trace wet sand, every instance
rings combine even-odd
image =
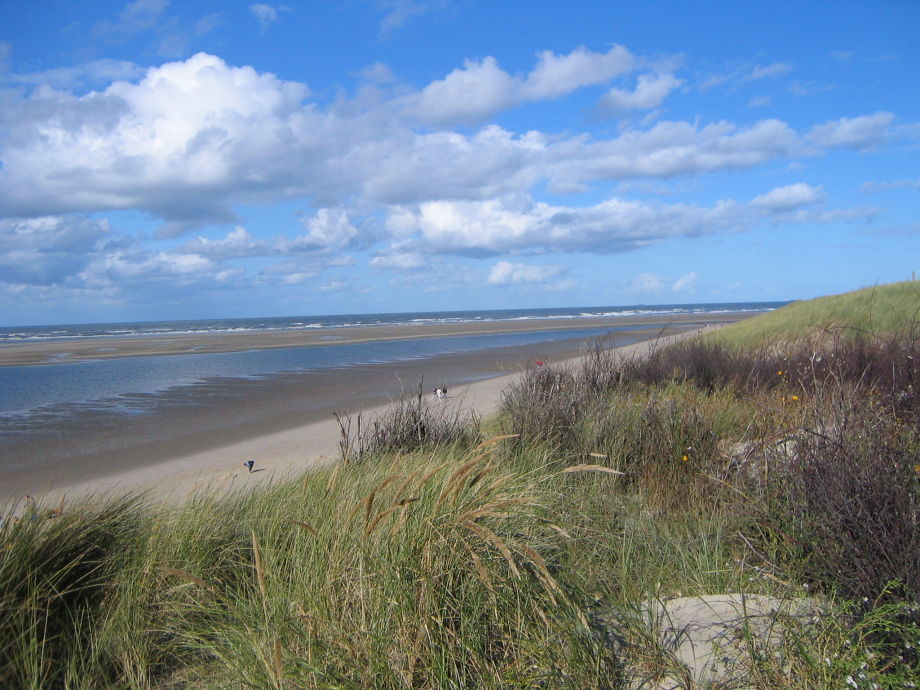
[[[205,487],[210,489],[253,484],[336,457],[340,435],[333,413],[373,415],[391,401],[423,385],[426,394],[437,385],[447,385],[452,395],[449,402],[483,415],[496,410],[511,376],[536,359],[559,361],[577,356],[586,342],[581,338],[547,343],[446,355],[424,360],[306,372],[259,380],[221,379],[178,389],[158,399],[156,413],[137,415],[87,413],[54,433],[4,452],[0,478],[0,502],[14,500],[27,493],[52,499],[98,492],[149,490],[163,496]],[[291,347],[291,339],[309,335],[307,344],[330,344],[315,332],[230,335],[223,344],[213,337],[133,339],[118,356],[174,352],[163,341],[182,340],[186,346],[238,349]],[[647,326],[655,321],[636,319],[637,330],[617,333],[613,345],[637,347],[663,332]],[[477,328],[495,324],[461,324],[411,327],[410,337],[496,331]],[[355,329],[342,342],[358,342],[357,338],[398,337],[403,327]],[[697,318],[666,326],[667,334],[695,333],[702,325]],[[708,323],[725,323],[745,318],[749,314],[703,315]],[[241,463],[253,458],[259,472],[248,474]],[[548,327],[572,329],[572,320],[565,319]],[[48,354],[46,342],[32,358]],[[66,343],[66,351],[76,354],[79,349]],[[522,331],[515,323],[499,325]]]
[[[692,315],[617,317],[504,321],[467,322],[452,324],[434,324],[346,327],[264,332],[193,334],[162,336],[86,338],[33,342],[0,343],[0,366],[12,366],[65,363],[74,361],[139,356],[202,354],[354,343],[461,335],[580,329],[617,328],[655,324],[688,325],[728,323],[751,314],[726,313]]]

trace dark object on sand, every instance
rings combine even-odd
[[[447,397],[447,388],[442,386],[435,389],[435,393],[436,397],[440,399]]]
[[[250,473],[253,471],[254,461],[252,460],[248,460],[243,463],[247,468]]]

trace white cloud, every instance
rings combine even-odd
[[[442,9],[447,5],[447,0],[377,0],[376,5],[385,14],[381,22],[380,33],[382,37],[387,38],[396,30],[402,27],[412,19],[430,12]]]
[[[742,128],[726,120],[702,126],[685,122],[662,122],[647,130],[628,130],[616,138],[602,141],[573,141],[554,144],[549,155],[558,157],[558,162],[549,169],[552,184],[572,185],[598,179],[623,179],[633,177],[667,177],[704,172],[748,168],[773,159],[802,154],[804,149],[799,137],[786,123],[773,119],[766,119]]]
[[[883,190],[906,189],[920,190],[920,178],[916,179],[907,179],[891,181],[868,181],[861,185],[861,191],[866,192],[873,192]]]
[[[721,202],[710,208],[682,204],[666,205],[611,199],[590,207],[562,207],[534,201],[528,197],[508,197],[484,202],[461,202],[439,201],[420,204],[414,211],[414,225],[419,238],[430,251],[478,255],[491,255],[510,252],[522,253],[576,251],[612,253],[650,245],[667,238],[703,235],[743,227],[747,222],[742,206],[731,202]],[[397,211],[404,215],[408,210],[404,208]]]
[[[529,195],[514,195],[483,201],[431,201],[412,206],[393,207],[392,213],[399,218],[400,242],[415,242],[415,252],[489,256],[510,253],[523,255],[583,251],[601,254],[624,252],[678,238],[688,238],[746,230],[765,220],[798,223],[820,223],[861,220],[875,216],[880,210],[873,208],[825,209],[823,188],[798,183],[772,189],[747,203],[730,200],[719,201],[708,207],[694,204],[666,204],[611,198],[592,206],[559,206],[533,200]]]
[[[290,172],[290,156],[284,154],[285,144],[294,139],[294,130],[308,125],[301,104],[308,91],[306,87],[246,68],[230,68],[219,59],[202,53],[186,60],[149,69],[140,83],[116,82],[103,92],[79,96],[43,89],[6,116],[13,136],[0,143],[0,211],[10,215],[122,208],[145,208],[168,220],[232,220],[229,195],[237,195],[238,202],[259,197],[262,189],[275,196],[277,187]],[[310,136],[306,131],[301,145],[309,146]]]
[[[118,14],[117,20],[100,22],[93,31],[97,37],[107,41],[118,42],[125,41],[138,34],[154,28],[160,21],[163,14],[169,5],[169,0],[136,0],[127,4]]]
[[[694,287],[698,281],[698,275],[694,272],[690,272],[674,279],[662,277],[649,273],[642,273],[632,280],[629,286],[633,291],[648,293],[660,293],[667,292],[680,293],[693,292]]]
[[[639,274],[632,282],[631,287],[635,290],[645,292],[656,292],[664,289],[664,284],[663,280],[654,274],[646,273]]]
[[[387,254],[374,257],[370,260],[369,264],[375,268],[406,270],[412,270],[421,268],[430,267],[431,263],[430,259],[420,252],[416,251],[395,251]]]
[[[758,208],[774,212],[787,211],[803,206],[817,203],[825,198],[821,187],[814,187],[804,183],[797,183],[774,189],[752,200],[751,205]]]
[[[14,83],[38,85],[46,85],[57,89],[62,88],[79,89],[93,85],[110,83],[114,81],[124,81],[137,79],[142,76],[145,70],[141,66],[128,61],[108,59],[101,59],[69,67],[51,69],[32,73],[7,75],[6,80]]]
[[[315,215],[302,221],[307,231],[307,235],[296,240],[289,245],[292,248],[340,249],[349,246],[358,236],[359,232],[350,221],[347,211],[341,209],[319,209]]]
[[[776,62],[765,66],[757,65],[744,77],[744,81],[755,81],[788,73],[793,69],[793,65],[789,63]]]
[[[212,240],[200,236],[194,240],[187,243],[177,250],[183,253],[194,254],[212,258],[236,258],[267,255],[273,252],[267,243],[255,240],[243,226],[237,226],[222,239]]]
[[[544,51],[538,54],[538,63],[520,86],[520,100],[539,100],[557,97],[586,86],[604,83],[620,75],[635,69],[639,61],[629,50],[620,45],[613,45],[607,53],[598,53],[580,47],[566,55],[556,55],[551,51]]]
[[[442,126],[460,123],[473,124],[484,121],[496,113],[524,102],[556,98],[587,86],[604,83],[634,68],[638,60],[623,46],[614,45],[607,53],[597,53],[581,47],[564,56],[545,51],[539,54],[537,65],[526,77],[512,76],[500,68],[495,58],[490,56],[478,61],[467,60],[462,69],[455,69],[443,79],[433,82],[408,100],[408,109],[426,123]]]
[[[194,29],[195,36],[205,36],[211,33],[222,24],[223,24],[225,19],[223,14],[219,13],[212,13],[202,17],[195,22]]]
[[[435,124],[476,123],[514,104],[515,81],[511,76],[499,68],[497,61],[490,56],[479,62],[467,60],[463,68],[454,70],[443,79],[429,84],[419,95],[415,111],[422,120]]]
[[[711,75],[704,80],[700,87],[704,91],[717,86],[728,83],[738,85],[753,82],[786,74],[793,70],[794,66],[790,63],[775,62],[767,65],[753,65],[749,63],[736,66],[727,73]]]
[[[49,285],[65,283],[80,273],[113,237],[108,222],[76,216],[63,217],[42,217],[26,219],[0,219],[0,283],[14,283],[36,285]]]
[[[675,280],[671,286],[672,292],[692,292],[693,288],[697,281],[698,277],[694,271],[681,276]]]
[[[300,285],[308,282],[312,280],[316,277],[316,273],[295,272],[297,273],[290,273],[283,276],[281,282],[284,285]]]
[[[367,66],[360,71],[360,77],[365,80],[383,84],[394,82],[396,78],[390,67],[385,64],[380,62],[375,63]]]
[[[663,239],[745,226],[744,204],[726,202],[712,207],[660,205],[613,199],[592,207],[537,205],[529,196],[544,181],[552,193],[586,190],[599,181],[667,178],[749,168],[771,161],[820,153],[818,146],[864,146],[883,139],[893,117],[888,113],[842,119],[816,126],[804,137],[779,119],[765,119],[748,124],[665,121],[640,129],[627,127],[610,138],[513,132],[493,124],[469,133],[418,128],[405,109],[410,101],[418,105],[425,90],[407,97],[404,91],[355,108],[347,100],[325,109],[307,100],[309,88],[247,67],[232,67],[212,55],[200,55],[148,69],[137,83],[117,81],[104,90],[79,96],[43,86],[22,97],[9,94],[0,115],[0,161],[0,215],[19,217],[125,209],[144,210],[164,221],[155,237],[172,237],[216,223],[238,224],[234,206],[304,198],[321,211],[304,221],[305,233],[293,239],[267,241],[237,236],[186,246],[206,256],[332,251],[374,242],[374,232],[385,231],[396,240],[415,237],[437,251],[491,254],[507,251],[559,251],[570,246],[605,252],[632,248]],[[531,97],[549,97],[566,89],[607,79],[636,59],[617,45],[604,54],[580,49],[561,56],[545,52],[528,77],[509,77],[487,58],[434,83],[450,91],[453,79],[471,79],[480,96],[465,99],[468,113],[489,111],[507,98],[487,84],[512,80],[513,101],[520,101],[525,83]],[[386,216],[382,229],[365,220],[376,213]]]
[[[512,263],[505,261],[500,261],[493,266],[488,278],[488,283],[494,285],[515,285],[544,283],[560,275],[564,270],[561,266],[531,265],[519,263]]]
[[[890,126],[894,118],[893,114],[888,112],[878,112],[871,115],[850,118],[846,117],[814,126],[809,132],[808,137],[811,141],[820,146],[829,148],[834,147],[841,147],[859,150],[868,150],[876,148],[883,143],[889,134]]]
[[[601,99],[600,106],[604,111],[616,113],[624,110],[657,108],[673,90],[683,84],[683,81],[668,73],[661,73],[657,74],[645,74],[638,77],[636,88],[632,91],[627,91],[615,88],[608,91]]]
[[[269,241],[255,239],[243,226],[237,226],[223,238],[214,240],[200,236],[176,249],[179,253],[199,255],[210,258],[225,259],[234,258],[284,256],[301,253],[326,253],[336,250],[340,250],[350,245],[358,235],[358,230],[350,223],[347,212],[340,209],[320,209],[311,217],[300,220],[307,232],[292,239],[279,237]]]
[[[95,258],[79,276],[81,282],[88,287],[99,287],[118,286],[124,289],[146,284],[162,284],[169,282],[174,286],[200,284],[215,281],[221,271],[211,260],[196,254],[161,252],[147,252],[135,249],[108,252]]]
[[[279,20],[277,9],[270,5],[262,3],[250,4],[249,9],[259,24],[261,33],[265,34],[271,26]]]

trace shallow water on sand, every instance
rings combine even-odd
[[[283,373],[425,359],[441,355],[499,347],[520,346],[571,339],[598,337],[618,330],[606,328],[426,338],[222,353],[127,357],[48,365],[0,367],[0,443],[5,431],[22,430],[30,426],[30,419],[46,424],[49,417],[66,415],[69,408],[92,409],[119,414],[138,414],[155,408],[157,396],[173,389],[225,378],[242,379],[272,377]]]

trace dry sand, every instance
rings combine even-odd
[[[130,492],[143,492],[156,499],[179,500],[197,491],[222,491],[253,487],[335,461],[339,455],[340,427],[327,410],[325,415],[304,423],[274,428],[267,424],[261,432],[249,428],[237,435],[229,434],[216,444],[212,436],[209,443],[197,450],[193,444],[178,444],[178,452],[157,454],[148,447],[139,449],[153,456],[140,465],[106,465],[101,472],[82,480],[68,472],[47,473],[39,479],[32,472],[0,487],[0,501],[14,502],[29,492],[47,505],[89,496],[112,495]],[[519,373],[521,363],[519,359],[514,369],[487,379],[451,387],[449,400],[439,401],[429,394],[430,404],[447,405],[484,416],[497,410],[502,393]],[[656,341],[652,339],[616,349],[624,356],[645,352]],[[348,411],[353,413],[360,410],[367,421],[386,409],[386,403],[372,406],[357,406]],[[657,340],[666,342],[696,334],[698,330],[694,328]],[[255,472],[249,473],[243,465],[244,460],[255,460]]]

